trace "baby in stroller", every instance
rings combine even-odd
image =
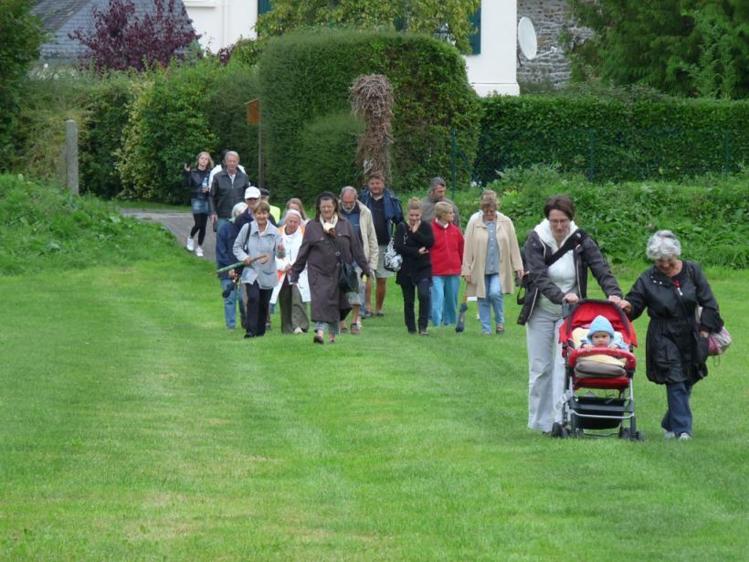
[[[592,322],[582,343],[582,349],[603,348],[629,350],[629,346],[623,341],[621,334],[615,331],[610,321],[602,315],[598,315]]]

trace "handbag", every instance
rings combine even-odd
[[[383,264],[385,269],[392,272],[398,272],[401,268],[403,259],[401,255],[395,250],[393,237],[391,238],[386,249],[383,260]]]
[[[340,290],[346,293],[355,292],[359,292],[359,279],[356,269],[353,264],[344,261],[342,254],[336,240],[332,242],[336,249],[336,255],[339,263],[338,274],[338,286]]]
[[[713,332],[708,334],[708,356],[717,356],[723,354],[730,346],[732,342],[732,337],[724,325],[719,332]]]

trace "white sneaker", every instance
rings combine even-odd
[[[293,333],[297,335],[302,334],[304,333],[301,327],[296,327]]]
[[[678,438],[679,441],[686,441],[691,440],[691,436],[689,433],[683,432],[685,433],[681,433]]]
[[[186,247],[187,251],[191,252],[194,251],[195,248],[194,241],[190,236],[187,240]]]
[[[197,246],[195,253],[196,253],[196,256],[201,257],[205,256],[204,255],[204,252],[201,246]]]

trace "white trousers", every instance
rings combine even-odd
[[[529,428],[546,432],[551,431],[552,423],[561,421],[561,401],[564,391],[564,362],[559,341],[559,329],[563,321],[560,314],[555,314],[536,308],[526,325],[526,334],[529,370],[529,411],[528,424]]]

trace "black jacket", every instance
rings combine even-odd
[[[699,265],[693,262],[683,261],[682,272],[670,279],[653,265],[641,274],[625,298],[633,305],[629,316],[633,319],[639,317],[646,309],[650,318],[646,342],[646,366],[648,379],[659,384],[685,382],[694,382],[708,375],[705,360],[707,356],[707,340],[699,336],[699,331],[716,332],[722,328],[723,322],[720,316],[717,302]],[[703,307],[699,322],[695,313],[698,305]]]
[[[526,282],[527,290],[525,300],[518,319],[519,324],[524,325],[531,316],[541,294],[557,305],[562,303],[564,295],[557,285],[552,282],[548,274],[548,268],[545,260],[553,254],[552,248],[543,242],[535,231],[531,231],[524,246],[524,254],[525,268],[528,273]],[[594,240],[578,229],[572,236],[576,243],[573,250],[578,296],[582,299],[587,298],[587,285],[588,269],[592,272],[606,296],[622,296],[622,292],[606,261]]]
[[[249,180],[247,175],[237,168],[235,177],[233,182],[225,169],[215,175],[213,181],[210,192],[211,212],[215,214],[220,218],[230,218],[232,209],[235,204],[244,201],[244,196],[245,190],[249,185]]]
[[[394,248],[404,258],[396,279],[397,283],[409,282],[415,284],[423,278],[432,278],[431,253],[419,254],[418,250],[422,247],[431,248],[434,243],[433,231],[430,223],[421,220],[419,227],[415,233],[411,231],[408,224],[403,222],[397,226],[394,236]]]
[[[195,168],[188,171],[183,169],[184,186],[191,189],[191,199],[197,199],[203,201],[207,200],[209,196],[209,191],[203,191],[203,185],[205,181],[206,187],[211,187],[207,185],[210,174],[210,169],[202,170]]]

